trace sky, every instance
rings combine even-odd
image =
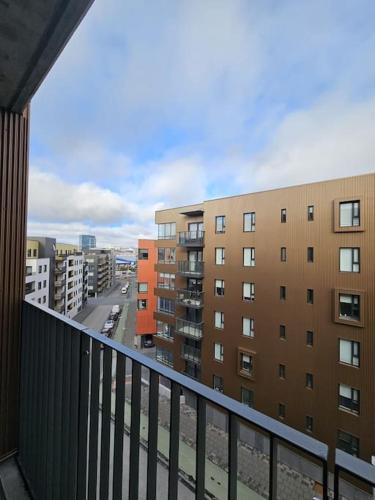
[[[371,0],[205,0],[96,0],[32,101],[28,234],[56,237],[60,241],[77,242],[79,233],[96,234],[98,246],[136,246],[136,239],[155,236],[154,210],[200,202],[208,199],[375,171],[375,29],[375,3]]]

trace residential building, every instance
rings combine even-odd
[[[96,248],[96,236],[94,235],[90,235],[84,234],[86,235],[79,235],[79,246],[80,250],[84,252]]]
[[[156,306],[156,298],[154,291],[157,285],[157,274],[155,270],[155,265],[157,261],[157,252],[155,240],[142,239],[138,241],[138,263],[137,286],[137,302],[136,325],[136,334],[140,342],[137,342],[137,345],[144,346],[144,339],[152,340],[152,336],[156,334],[157,330],[156,320],[153,317]]]
[[[84,259],[88,266],[88,296],[96,296],[112,286],[114,281],[116,264],[114,252],[109,249],[93,249],[84,253]]]
[[[40,258],[40,245],[39,241],[27,239],[26,260],[25,294],[25,296],[29,299],[37,302],[49,308],[50,269],[50,258]]]
[[[35,242],[38,242],[38,254],[39,258],[48,259],[49,261],[49,290],[48,307],[53,309],[55,303],[54,292],[55,292],[53,284],[55,280],[55,269],[56,265],[55,261],[56,239],[54,238],[39,236],[30,236],[29,239]],[[28,248],[27,250],[27,257],[28,255]]]
[[[72,319],[82,310],[84,302],[84,258],[82,252],[78,249],[76,245],[63,243],[56,243],[56,261],[55,298],[57,310]],[[64,312],[61,311],[59,305],[64,298]]]
[[[158,286],[156,292],[158,303],[154,318],[175,331],[174,340],[156,336],[157,348],[163,351],[167,364],[274,418],[330,444],[369,461],[375,454],[375,377],[370,376],[375,362],[375,279],[375,222],[374,213],[375,175],[371,174],[207,201],[197,205],[156,212],[159,250],[175,255],[171,264],[157,263],[156,271],[176,274],[175,289]]]

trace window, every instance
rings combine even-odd
[[[158,276],[158,285],[157,283],[158,288],[171,289],[175,289],[175,274],[167,273],[159,273]]]
[[[309,432],[313,432],[313,417],[311,416],[306,416],[305,425],[307,431]]]
[[[340,248],[340,272],[351,272],[360,273],[360,248]]]
[[[38,269],[39,274],[42,273],[42,266],[40,265],[39,264]]]
[[[37,257],[37,251],[35,248],[33,251],[33,257]]]
[[[138,260],[148,260],[148,249],[138,249]]]
[[[42,288],[42,282],[38,282],[38,290],[41,290]]]
[[[32,255],[32,251],[33,250],[29,249],[27,251],[27,257],[31,257]]]
[[[47,281],[45,280],[43,280],[43,288],[46,288],[47,286]]]
[[[219,376],[215,375],[213,375],[213,389],[218,391],[219,392],[223,392],[223,378]]]
[[[46,302],[46,296],[43,296],[43,304],[47,303]]]
[[[47,272],[47,265],[42,266],[44,267],[44,272]]]
[[[312,289],[307,289],[307,303],[309,304],[313,304],[314,302],[314,290]]]
[[[286,247],[281,247],[280,252],[280,259],[282,262],[286,262],[287,260],[287,254]]]
[[[279,330],[279,335],[280,339],[284,339],[285,341],[286,337],[286,329],[285,325],[280,325]]]
[[[312,247],[307,247],[307,262],[314,262],[314,248]]]
[[[138,299],[137,302],[137,309],[140,310],[146,310],[147,308],[147,299]]]
[[[240,353],[240,372],[242,372],[246,374],[247,375],[252,375],[253,369],[253,357],[249,354],[241,352]]]
[[[225,216],[216,216],[215,219],[215,232],[218,233],[225,233]]]
[[[215,251],[215,261],[216,265],[224,265],[225,261],[225,249],[223,248],[216,248]]]
[[[339,408],[347,410],[355,414],[359,414],[360,410],[360,391],[344,384],[339,384]]]
[[[158,248],[158,263],[169,264],[174,264],[176,261],[176,249],[174,248]]]
[[[285,418],[286,410],[285,404],[281,403],[279,403],[278,406],[278,417],[282,419],[284,419]]]
[[[222,329],[224,328],[224,313],[215,311],[214,318],[215,328]]]
[[[147,293],[148,291],[148,283],[138,283],[138,292],[141,293]]]
[[[243,283],[243,297],[242,297],[244,301],[254,301],[255,299],[255,283]]]
[[[281,212],[280,217],[281,223],[286,223],[287,221],[287,211],[284,207],[282,210],[281,208]]]
[[[307,331],[306,334],[306,345],[311,347],[313,346],[314,338],[314,332],[312,331]]]
[[[280,286],[280,300],[286,300],[286,286]]]
[[[173,222],[172,223],[168,223],[158,224],[158,239],[164,239],[166,240],[171,239],[175,239],[176,235],[176,224],[177,223]]]
[[[215,279],[215,295],[218,296],[223,296],[224,294],[224,280],[219,279]]]
[[[156,348],[156,360],[171,367],[173,367],[173,353],[166,349],[165,349],[158,346]]]
[[[243,248],[243,265],[252,267],[255,266],[255,248]]]
[[[41,304],[41,298],[38,298],[38,303]]]
[[[355,201],[345,202],[340,202],[339,207],[339,223],[340,227],[351,227],[360,226],[360,204],[359,200]]]
[[[175,301],[171,299],[169,299],[162,297],[158,297],[157,306],[157,310],[160,312],[170,314],[174,314],[175,312]]]
[[[346,432],[340,430],[338,431],[337,444],[337,448],[338,448],[354,456],[358,457],[359,453],[359,439],[356,437]]]
[[[241,402],[251,408],[255,407],[254,406],[254,391],[251,390],[243,387],[241,387]]]
[[[339,342],[339,362],[347,364],[357,367],[361,366],[360,365],[360,346],[359,342],[340,339]]]
[[[174,328],[173,326],[163,322],[159,321],[157,321],[157,336],[173,340],[174,336]]]
[[[282,364],[279,364],[279,370],[278,368],[279,378],[285,379],[286,377],[286,366]]]
[[[255,336],[254,327],[254,319],[250,318],[243,317],[242,320],[242,334],[245,336],[249,337],[253,337]]]
[[[343,294],[339,294],[339,319],[358,321],[360,320],[360,295]]]
[[[223,345],[219,343],[215,343],[214,346],[214,356],[215,360],[223,362]]]
[[[306,373],[306,379],[305,386],[310,389],[313,389],[314,383],[314,379],[313,374],[310,373]]]
[[[255,230],[255,212],[252,212],[248,213],[244,213],[243,216],[243,231],[246,232],[254,232]]]
[[[315,206],[311,205],[307,207],[307,220],[309,221],[313,221],[314,219],[314,207]]]

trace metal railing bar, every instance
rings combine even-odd
[[[337,476],[342,471],[347,473],[351,476],[356,478],[364,482],[370,486],[375,487],[375,466],[349,454],[339,449],[335,449],[335,472],[337,468]]]
[[[86,500],[87,490],[87,463],[88,455],[87,451],[88,443],[88,431],[89,409],[89,387],[91,339],[85,335],[80,335],[81,346],[80,349],[81,365],[80,369],[79,408],[78,447],[77,485],[77,500]]]
[[[272,435],[270,435],[269,442],[269,500],[277,500],[277,448],[278,444],[277,443],[277,439]]]
[[[91,387],[90,410],[89,446],[88,473],[88,498],[93,499],[97,498],[97,477],[98,455],[98,443],[99,421],[99,397],[100,375],[100,343],[93,341],[92,343],[91,370]]]
[[[62,415],[63,411],[62,404],[62,396],[64,380],[63,377],[63,356],[60,354],[63,352],[64,344],[64,324],[57,320],[56,320],[56,335],[57,339],[56,346],[56,355],[55,359],[56,367],[56,384],[54,396],[55,415],[54,430],[54,459],[53,482],[53,486],[55,494],[55,498],[58,500],[61,496],[60,486],[61,476],[61,450],[64,445],[62,439]]]
[[[79,415],[79,395],[80,373],[81,343],[80,335],[76,335],[74,329],[70,329],[69,334],[71,338],[71,368],[70,391],[70,408],[69,443],[68,447],[69,451],[68,474],[69,494],[69,498],[76,498],[77,492],[77,477],[78,455],[78,437]]]
[[[68,489],[69,475],[68,476],[69,460],[69,448],[70,416],[70,397],[71,375],[71,343],[72,337],[69,333],[70,327],[66,323],[63,330],[64,345],[63,346],[63,373],[62,396],[62,424],[61,459],[61,499],[69,498],[70,493]]]
[[[205,496],[205,473],[206,451],[206,401],[197,395],[197,407],[196,440],[196,500],[204,500]]]
[[[149,402],[148,431],[147,480],[147,500],[154,500],[156,497],[157,471],[157,466],[158,460],[157,456],[158,432],[158,425],[159,389],[159,377],[157,373],[153,371],[150,371]]]
[[[108,498],[109,486],[109,471],[110,449],[111,412],[112,366],[112,349],[104,346],[103,359],[103,377],[102,390],[101,435],[100,477],[100,498]]]
[[[46,432],[47,432],[46,477],[46,494],[47,498],[53,498],[53,468],[54,460],[53,462],[54,451],[53,440],[55,417],[54,395],[56,387],[56,365],[55,360],[57,339],[56,338],[56,332],[57,320],[51,318],[49,322],[51,324],[48,330],[48,340],[49,344],[48,355],[49,366],[47,403],[48,409],[47,427]]]
[[[169,453],[169,472],[168,495],[168,500],[174,500],[178,498],[178,478],[179,450],[179,438],[180,416],[180,399],[181,387],[176,382],[172,381],[171,384],[170,417],[170,430]]]
[[[121,354],[117,352],[116,367],[116,388],[115,411],[114,446],[113,473],[113,500],[122,499],[123,475],[123,469],[124,435],[125,428],[124,424],[125,412],[125,387],[126,365],[126,358]]]
[[[141,401],[141,364],[133,360],[132,371],[131,407],[130,441],[129,468],[129,499],[137,499],[139,490],[139,464],[140,442],[140,423]]]
[[[228,500],[237,500],[237,477],[238,455],[238,419],[234,414],[230,413],[228,417],[229,418],[228,433],[228,463],[229,471],[228,494]]]

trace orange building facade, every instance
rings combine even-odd
[[[157,248],[154,240],[143,239],[138,241],[138,259],[137,282],[137,304],[136,327],[136,334],[142,337],[141,345],[143,346],[146,339],[150,340],[150,335],[156,334],[156,321],[152,315],[156,309],[156,298],[154,294],[154,290],[157,285],[157,274],[155,270],[155,265],[157,261]]]

